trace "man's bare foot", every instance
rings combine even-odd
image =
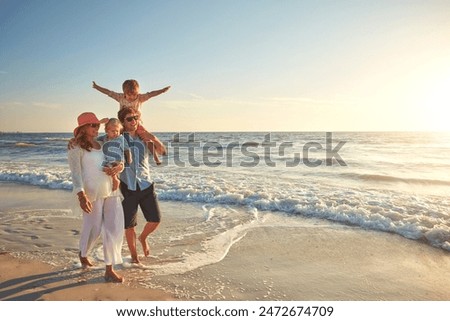
[[[131,261],[132,264],[139,264],[141,263],[138,257],[139,256],[132,256]]]
[[[79,256],[80,262],[81,263],[83,268],[86,268],[94,266],[94,264],[90,262],[88,258],[87,257],[83,257],[81,256],[81,252],[79,252]]]
[[[138,238],[142,245],[143,251],[145,256],[148,257],[150,254],[150,249],[146,238],[144,239],[143,240],[141,236],[138,237]]]

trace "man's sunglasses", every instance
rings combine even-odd
[[[129,116],[131,117],[127,117],[124,119],[128,122],[132,122],[130,121],[134,120],[136,121],[139,120],[139,116]]]

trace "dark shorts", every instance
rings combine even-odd
[[[154,190],[154,184],[144,190],[140,190],[138,185],[136,192],[129,190],[127,185],[122,182],[120,184],[120,189],[124,198],[122,202],[123,209],[124,213],[125,223],[125,229],[135,227],[137,224],[137,216],[138,207],[139,205],[147,222],[160,222],[161,216],[157,198],[156,194]]]

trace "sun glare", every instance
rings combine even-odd
[[[429,90],[425,98],[423,107],[425,107],[426,117],[425,117],[430,123],[432,130],[444,130],[446,131],[450,130],[449,120],[450,110],[450,75],[448,77],[440,80],[440,81],[430,84]]]

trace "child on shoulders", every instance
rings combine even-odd
[[[98,85],[93,80],[93,88],[110,97],[119,102],[119,110],[120,110],[126,107],[130,107],[138,113],[141,114],[140,109],[143,103],[151,98],[166,92],[170,89],[170,86],[142,94],[139,91],[139,84],[136,80],[130,79],[132,80],[126,80],[122,85],[123,93],[118,93],[102,87]],[[153,153],[154,159],[157,165],[162,164],[157,155],[165,155],[166,151],[164,145],[160,142],[158,138],[149,132],[140,123],[138,129],[136,132],[141,139],[145,142],[152,153]]]

